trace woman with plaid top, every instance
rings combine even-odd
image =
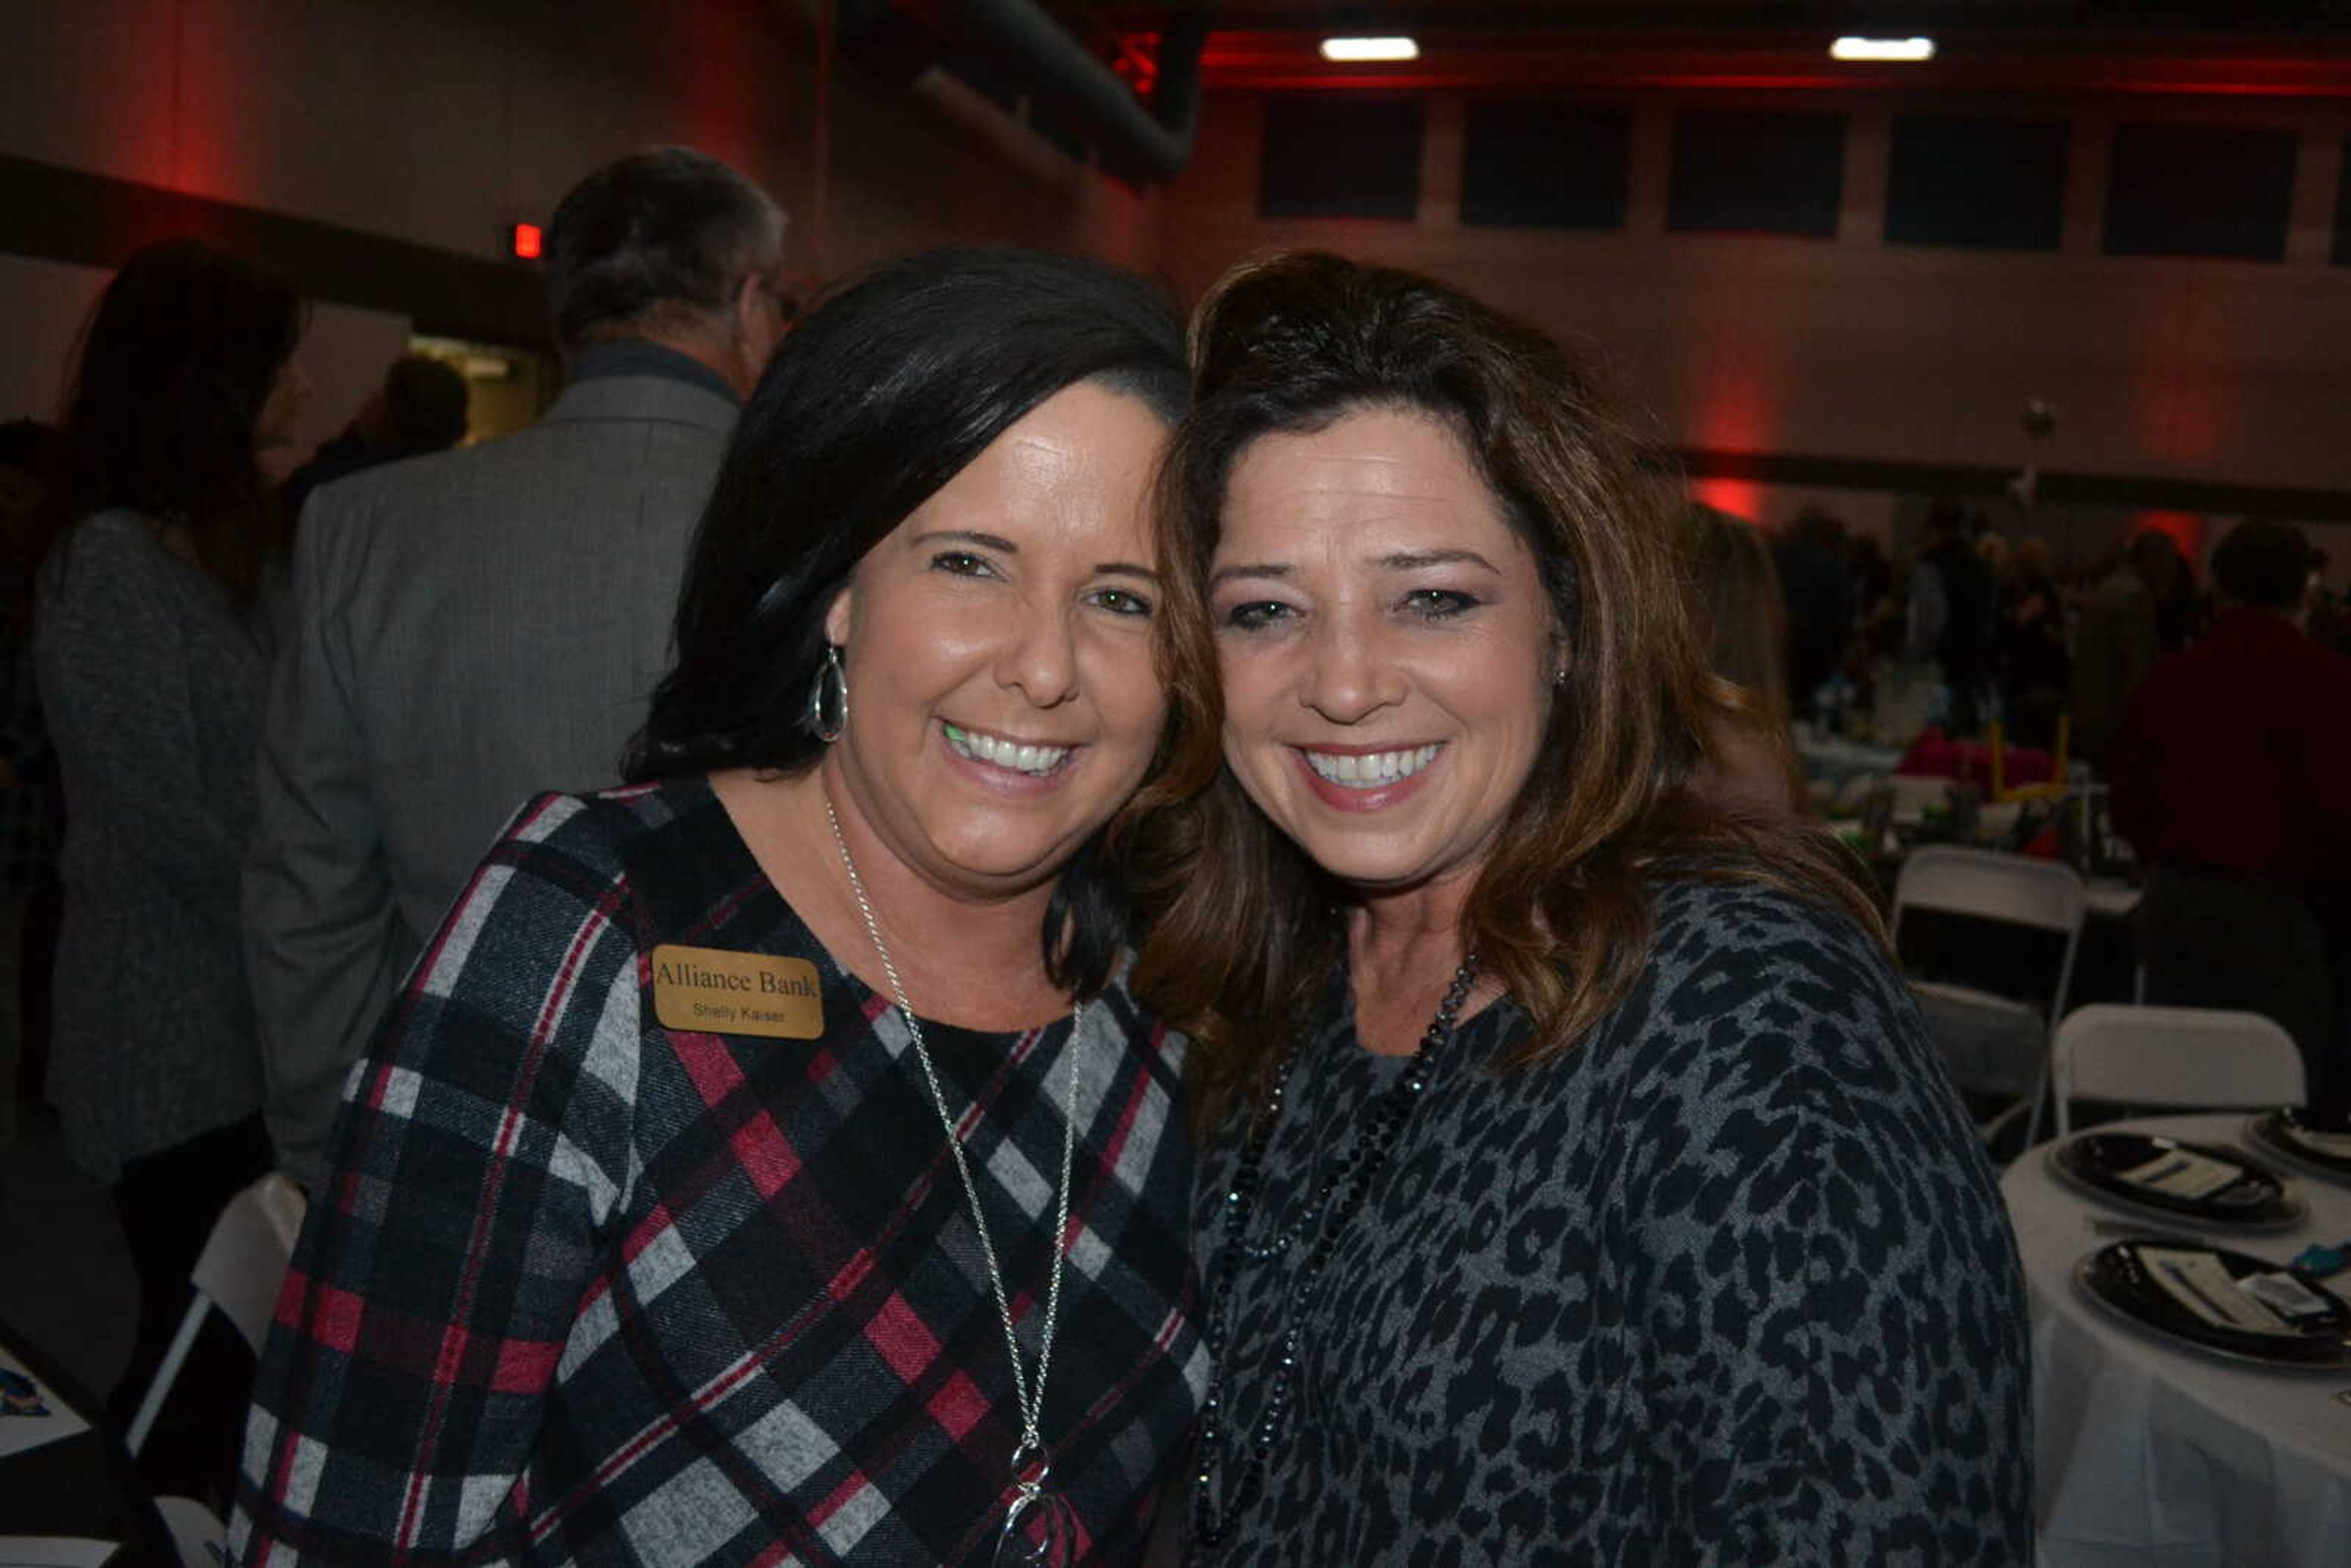
[[[1130,998],[1123,977],[1129,923],[1111,822],[1154,768],[1167,708],[1154,663],[1147,486],[1184,389],[1176,326],[1139,283],[1093,264],[1018,253],[948,251],[879,270],[823,304],[787,340],[747,411],[697,537],[677,622],[678,659],[629,756],[630,789],[534,801],[515,819],[424,955],[346,1093],[334,1155],[280,1301],[247,1434],[234,1549],[241,1563],[918,1563],[1134,1562],[1203,1385],[1186,1227],[1191,1170],[1177,1077],[1181,1048]]]

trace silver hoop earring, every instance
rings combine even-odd
[[[824,664],[820,668],[810,690],[805,718],[806,727],[817,738],[828,745],[836,741],[844,731],[850,715],[846,682],[839,645],[827,643]]]

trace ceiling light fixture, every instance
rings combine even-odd
[[[1835,39],[1829,49],[1833,58],[1844,61],[1871,61],[1919,62],[1932,59],[1937,52],[1935,43],[1930,37],[1877,38],[1846,36]]]
[[[1349,37],[1326,38],[1320,45],[1320,53],[1326,61],[1344,63],[1411,61],[1419,58],[1419,48],[1416,40],[1408,37]]]

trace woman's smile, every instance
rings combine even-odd
[[[1040,743],[941,721],[941,730],[948,747],[959,758],[973,761],[997,772],[1010,772],[1031,779],[1047,779],[1062,772],[1081,748],[1073,744]]]
[[[1315,798],[1339,810],[1367,812],[1384,810],[1413,798],[1428,779],[1427,771],[1446,751],[1445,742],[1410,746],[1300,746],[1292,747],[1307,772],[1308,788]]]

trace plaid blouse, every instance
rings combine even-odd
[[[1019,1426],[1012,1381],[975,1228],[901,1016],[825,954],[762,873],[700,779],[533,801],[490,852],[346,1087],[329,1188],[314,1205],[277,1309],[247,1430],[231,1552],[237,1563],[941,1564],[988,1560]],[[1083,1563],[1138,1560],[1159,1483],[1195,1414],[1207,1368],[1194,1329],[1186,1228],[1192,1159],[1178,1101],[1181,1047],[1117,986],[1088,1007],[1066,1279],[1042,1424],[1055,1485],[1074,1507]],[[1068,1020],[1028,1033],[984,1034],[925,1021],[925,1033],[980,1187],[1028,1357],[1034,1357],[1061,1143]],[[654,1018],[652,951],[662,943],[809,958],[821,976],[822,1038],[808,1041],[664,1029]]]

